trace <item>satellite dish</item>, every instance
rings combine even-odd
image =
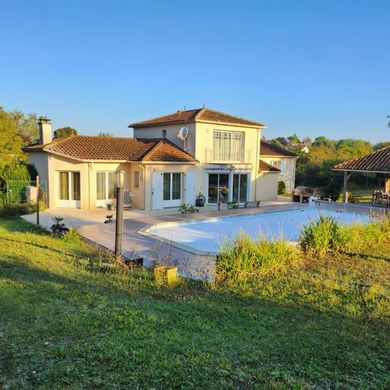
[[[184,127],[180,129],[178,134],[178,138],[183,141],[187,138],[188,134],[188,128],[186,127]]]

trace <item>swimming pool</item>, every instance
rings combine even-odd
[[[340,212],[328,209],[308,208],[283,211],[264,212],[256,214],[213,218],[204,220],[178,223],[174,223],[158,224],[145,229],[146,233],[164,241],[169,241],[174,245],[191,251],[211,254],[216,253],[223,239],[230,238],[242,231],[255,238],[261,235],[270,240],[283,237],[289,241],[298,241],[302,227],[312,220],[318,219],[320,215],[333,217],[342,224],[363,223],[367,223],[370,219],[369,215],[344,211]]]

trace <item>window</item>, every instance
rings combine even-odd
[[[181,198],[181,173],[164,173],[163,178],[163,200],[165,201],[176,200],[180,200]]]
[[[140,174],[140,172],[139,171],[135,171],[134,174],[134,186],[135,188],[139,188]]]
[[[167,136],[167,131],[168,130],[164,129],[162,131],[162,138],[166,138]]]
[[[115,171],[108,172],[102,171],[97,172],[96,181],[97,200],[101,200],[114,199],[116,191],[116,175]]]
[[[64,171],[59,173],[59,199],[62,200],[76,200],[76,201],[80,200],[80,172],[74,172]]]
[[[214,130],[213,135],[213,157],[214,161],[241,161],[243,157],[243,133],[239,132],[232,132],[226,131]]]

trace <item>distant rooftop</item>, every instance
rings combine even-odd
[[[286,149],[273,144],[264,140],[261,140],[260,153],[261,156],[269,156],[290,157],[297,157],[295,154]]]

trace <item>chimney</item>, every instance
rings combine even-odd
[[[51,142],[52,142],[52,127],[51,120],[45,117],[40,116],[38,120],[39,134],[39,144],[47,144]]]

